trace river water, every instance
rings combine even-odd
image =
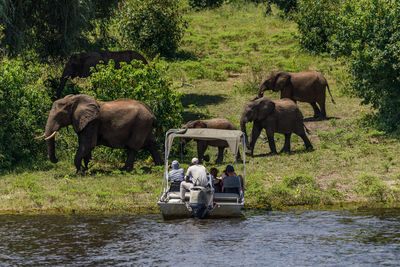
[[[328,266],[342,266],[351,265],[374,266],[379,265],[396,266],[400,265],[400,210],[377,210],[373,211],[304,211],[282,212],[246,212],[244,217],[239,219],[200,220],[192,219],[165,221],[159,215],[137,216],[25,215],[0,215],[0,265],[21,266],[25,265],[76,266],[88,265],[107,266],[145,265],[160,266],[168,265],[181,266],[203,266],[212,265],[235,266],[305,266],[323,265]]]

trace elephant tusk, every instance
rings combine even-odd
[[[34,139],[36,140],[40,140],[45,138],[45,134],[43,134],[43,135],[35,137]]]
[[[54,137],[57,133],[57,131],[54,131],[51,135],[45,138],[46,141],[50,139],[54,138]]]

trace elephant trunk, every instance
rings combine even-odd
[[[57,163],[58,161],[57,157],[55,155],[55,137],[51,137],[53,138],[46,139],[47,149],[49,158],[52,163]],[[50,137],[55,131],[53,127],[51,127],[52,123],[51,124],[49,119],[46,125],[45,135],[46,137]]]
[[[249,150],[250,148],[247,132],[246,129],[246,125],[247,121],[243,118],[242,117],[240,123],[241,131],[244,133],[246,146]]]

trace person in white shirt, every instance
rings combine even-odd
[[[194,186],[202,186],[206,187],[208,183],[208,181],[206,169],[204,166],[199,164],[199,160],[197,158],[193,158],[192,161],[192,166],[189,167],[186,174],[186,180],[180,183],[180,197],[183,203],[184,201],[185,203],[185,195],[186,191],[188,191]],[[192,180],[188,179],[192,176]]]

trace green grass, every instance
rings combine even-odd
[[[232,120],[238,127],[243,104],[254,97],[262,77],[272,70],[298,71],[312,69],[322,71],[327,78],[337,105],[333,105],[327,97],[327,115],[331,118],[323,121],[307,121],[313,114],[311,106],[305,103],[298,103],[306,120],[305,124],[311,131],[310,139],[315,151],[306,152],[300,138],[292,135],[292,153],[273,156],[264,156],[269,150],[265,132],[258,139],[253,158],[247,158],[246,181],[246,206],[250,208],[284,209],[292,206],[339,207],[344,203],[355,206],[372,205],[397,206],[400,195],[400,143],[398,139],[376,130],[369,121],[373,110],[369,107],[360,105],[361,100],[347,96],[348,76],[342,63],[325,56],[317,56],[302,51],[295,36],[297,32],[295,24],[276,15],[264,16],[264,8],[249,4],[238,8],[232,5],[226,5],[214,10],[187,13],[190,24],[181,46],[180,58],[164,62],[169,66],[167,75],[179,86],[182,80],[195,85],[178,88],[183,93],[184,119],[225,117]],[[105,151],[94,153],[94,159],[87,176],[75,176],[72,156],[63,156],[57,165],[51,165],[47,171],[16,172],[0,176],[0,211],[7,212],[73,212],[144,212],[157,211],[156,203],[162,184],[162,168],[152,166],[151,160],[145,158],[136,164],[136,169],[130,174],[115,171],[123,163],[107,162]],[[207,168],[216,166],[220,172],[233,160],[230,152],[226,152],[224,164],[218,165],[207,163]],[[185,157],[186,163],[195,154],[194,143]],[[282,148],[284,139],[282,135],[276,134],[277,148]],[[217,150],[213,148],[208,152],[213,162],[216,158]],[[280,95],[266,91],[266,96],[277,100]],[[74,152],[75,147],[68,147],[68,151]],[[178,160],[180,154],[174,152]]]

